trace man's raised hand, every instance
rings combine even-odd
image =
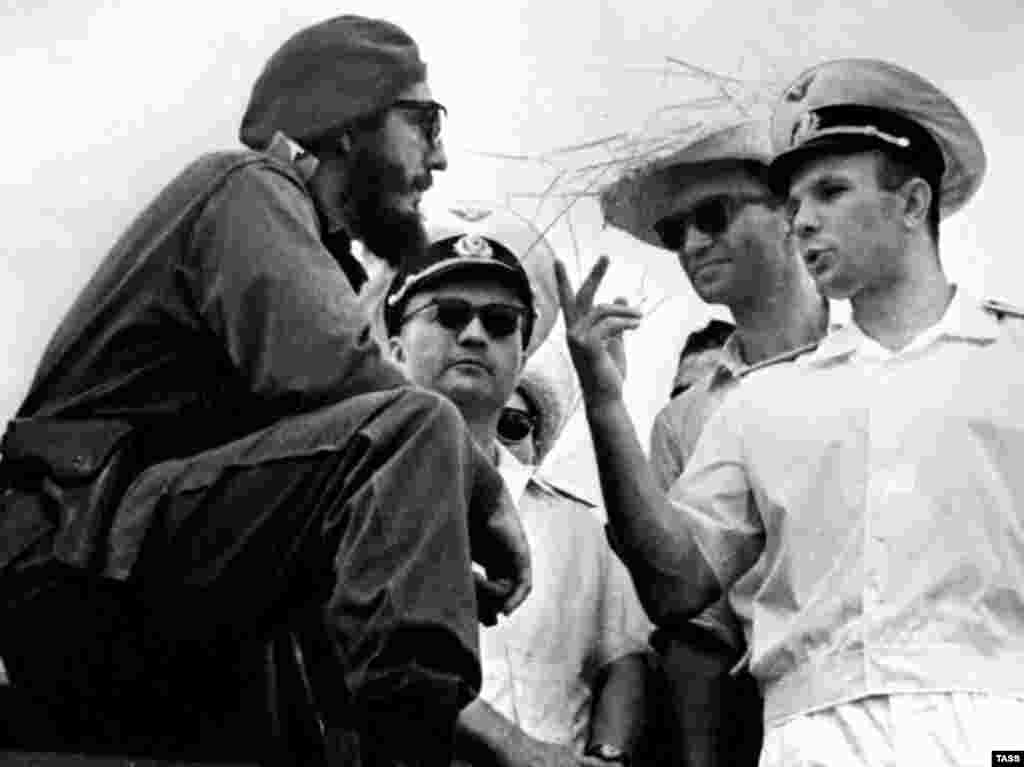
[[[586,406],[592,409],[621,398],[622,394],[624,372],[612,351],[617,343],[621,343],[621,333],[638,328],[643,316],[640,311],[623,303],[594,304],[594,299],[609,264],[607,256],[601,256],[594,265],[578,291],[574,293],[562,262],[556,262],[555,268],[560,302],[565,322],[568,345],[582,388]]]

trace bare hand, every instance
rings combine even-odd
[[[485,625],[495,625],[499,613],[510,614],[525,600],[532,587],[532,574],[528,544],[520,519],[507,490],[502,489],[498,506],[487,519],[482,532],[486,542],[482,545],[473,544],[474,559],[480,562],[486,570],[486,576],[474,571],[479,620]]]
[[[614,303],[594,305],[594,297],[608,268],[609,260],[603,256],[598,259],[578,291],[574,294],[563,264],[556,261],[556,274],[560,301],[565,321],[568,345],[581,385],[587,406],[592,407],[621,398],[625,371],[624,351],[622,347],[622,332],[638,328],[643,317],[641,312],[625,304],[621,299]]]
[[[614,363],[620,374],[623,381],[627,379],[627,362],[623,331],[611,336],[606,343],[606,347]],[[624,306],[628,303],[624,297],[620,297],[615,299],[614,303],[620,305]]]

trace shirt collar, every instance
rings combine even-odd
[[[734,332],[728,338],[722,348],[722,356],[712,376],[712,385],[743,375],[752,368],[767,366],[781,359],[792,359],[795,352],[812,351],[814,344],[786,351],[774,357],[769,358],[753,365],[748,364],[743,357],[738,335]],[[842,302],[827,300],[826,306],[828,333],[832,333],[851,323],[850,318],[850,310],[848,302]]]
[[[735,330],[727,339],[719,351],[719,355],[712,370],[704,379],[709,387],[713,388],[740,375],[747,366],[742,357],[741,347]]]
[[[518,505],[528,485],[533,477],[534,467],[523,464],[505,447],[496,441],[496,466],[514,502]]]
[[[992,314],[984,309],[982,300],[954,285],[955,291],[952,301],[940,321],[931,330],[937,338],[941,336],[976,341],[992,341],[999,337],[999,320]]]
[[[317,158],[281,131],[276,131],[265,152],[271,156],[294,167],[304,182],[308,183],[315,173],[319,163]]]
[[[998,322],[994,316],[984,310],[981,302],[957,286],[954,286],[955,292],[949,305],[937,323],[921,332],[903,351],[921,347],[940,338],[954,338],[976,341],[989,341],[998,337]],[[878,345],[875,341],[866,335],[851,317],[848,322],[828,334],[811,357],[811,361],[820,364],[851,354],[867,345]]]

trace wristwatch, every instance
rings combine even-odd
[[[613,745],[606,743],[594,743],[588,745],[584,753],[587,756],[594,757],[610,764],[619,764],[625,767],[630,767],[631,761],[629,754],[622,749]]]

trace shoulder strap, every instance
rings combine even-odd
[[[820,342],[816,341],[787,351],[752,365],[740,371],[736,376],[737,379],[743,378],[753,372],[782,363],[794,361],[799,357],[805,354],[812,352],[818,348]]]
[[[1018,319],[1024,319],[1024,308],[1018,306],[1009,302],[997,299],[987,299],[982,302],[982,308],[987,311],[993,314],[1001,321],[1008,317]]]

